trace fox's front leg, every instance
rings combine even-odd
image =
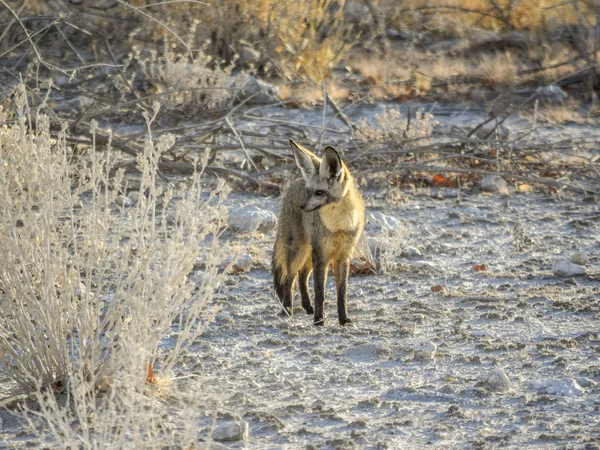
[[[344,325],[353,322],[348,318],[347,307],[347,289],[349,269],[349,259],[343,259],[343,260],[335,262],[333,268],[336,285],[337,295],[337,302],[338,316],[340,325]]]
[[[314,299],[314,325],[319,326],[324,325],[324,312],[325,290],[327,275],[328,264],[318,253],[313,251],[312,259],[313,261],[313,269]]]

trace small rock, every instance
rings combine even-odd
[[[122,195],[119,195],[115,200],[115,201],[117,205],[125,207],[129,207],[133,206],[133,202],[126,196]]]
[[[508,186],[505,180],[499,176],[495,175],[487,175],[481,180],[480,185],[481,189],[485,191],[498,192],[504,195],[508,193]]]
[[[238,267],[244,271],[249,271],[252,265],[253,260],[252,256],[248,255],[249,254],[245,254],[240,256],[235,264]]]
[[[140,194],[138,191],[132,191],[128,193],[127,197],[135,204],[136,204],[139,202]]]
[[[369,226],[369,230],[377,233],[390,234],[394,232],[402,229],[403,225],[401,221],[392,216],[383,213],[379,211],[368,212],[367,223],[368,228]]]
[[[414,348],[414,355],[415,359],[430,360],[434,359],[437,349],[437,345],[430,341],[422,342],[417,344]]]
[[[582,265],[576,264],[568,260],[564,259],[556,262],[553,268],[553,272],[555,276],[563,278],[585,275],[587,270]]]
[[[598,383],[591,379],[586,377],[581,377],[577,379],[576,382],[579,386],[586,387],[592,387],[597,385]]]
[[[574,380],[570,379],[566,379],[564,380],[550,380],[532,383],[533,389],[537,390],[549,395],[553,395],[565,397],[572,397],[580,395],[586,391]]]
[[[538,98],[543,101],[554,104],[558,104],[563,103],[567,96],[566,92],[564,91],[557,85],[552,84],[548,86],[541,86],[537,88],[535,92],[537,97]]]
[[[228,224],[229,228],[235,231],[240,232],[267,231],[271,231],[276,227],[277,219],[274,213],[270,211],[261,209],[255,206],[249,206],[238,209],[234,209],[230,214],[228,218]]]
[[[402,252],[402,256],[410,258],[414,258],[421,257],[422,255],[421,251],[415,247],[411,247],[409,246]]]
[[[510,389],[511,383],[506,374],[502,369],[497,368],[490,371],[487,376],[483,381],[485,385],[494,390],[504,391]]]
[[[213,436],[212,436],[215,441],[232,441],[247,440],[249,435],[249,427],[248,422],[232,422],[223,424],[217,427],[213,432]]]
[[[233,94],[238,101],[242,101],[248,99],[247,104],[269,104],[280,100],[280,97],[278,88],[254,77],[244,73],[233,76],[230,88],[233,92]]]
[[[584,266],[588,263],[588,259],[587,255],[583,252],[577,252],[571,256],[570,261],[574,264],[581,265],[579,266]]]

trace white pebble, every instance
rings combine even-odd
[[[586,275],[586,269],[582,265],[576,264],[568,260],[564,259],[556,262],[553,268],[553,272],[555,276],[564,278],[582,275]]]
[[[533,389],[540,391],[549,395],[553,395],[565,397],[572,397],[580,395],[584,393],[584,390],[575,380],[569,379],[563,380],[550,380],[532,383]]]
[[[236,265],[243,270],[246,271],[250,270],[253,261],[252,256],[245,254],[240,256],[237,260]]]
[[[480,185],[481,189],[485,191],[499,192],[500,194],[504,195],[508,194],[508,186],[505,180],[499,176],[495,175],[487,175],[481,180]]]
[[[247,422],[241,421],[243,422],[232,422],[223,424],[217,427],[213,432],[213,436],[212,436],[215,441],[232,441],[247,440],[249,435],[249,426]]]
[[[437,345],[430,341],[422,342],[415,345],[414,350],[414,355],[415,359],[430,360],[434,359],[437,349]]]
[[[511,383],[507,376],[505,372],[501,369],[495,368],[497,369],[493,369],[489,372],[483,382],[490,388],[496,390],[504,391],[510,389]]]
[[[115,200],[116,204],[120,206],[126,207],[130,207],[134,204],[133,203],[128,197],[123,195],[119,195]]]
[[[268,210],[264,210],[254,206],[246,207],[235,209],[231,212],[228,218],[228,227],[234,231],[240,232],[269,231],[275,229],[277,223],[277,219],[274,213]]]

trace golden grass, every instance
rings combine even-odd
[[[485,55],[480,55],[479,63],[475,70],[475,75],[477,76],[485,83],[493,86],[498,85],[508,86],[514,84],[517,78],[517,68],[510,54],[506,53],[499,53],[491,56]]]
[[[553,0],[409,0],[398,2],[394,0],[383,0],[380,5],[386,11],[386,15],[399,24],[414,26],[425,17],[435,17],[450,23],[455,23],[455,31],[461,29],[468,29],[473,26],[490,30],[507,30],[511,29],[536,31],[548,29],[558,24],[578,24],[578,13],[572,2],[561,2]],[[594,5],[590,2],[589,6],[582,1],[578,4],[584,24],[588,26],[595,25]]]
[[[424,63],[419,69],[420,71],[434,79],[445,80],[458,76],[464,76],[472,73],[472,64],[463,58],[452,58],[443,56],[441,57],[437,57]]]

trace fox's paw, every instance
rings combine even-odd
[[[293,315],[291,308],[287,307],[282,307],[282,309],[279,314],[282,317],[292,317]]]
[[[339,322],[341,326],[343,326],[347,324],[351,324],[354,322],[351,319],[347,318],[343,319],[340,319]]]
[[[304,307],[305,310],[308,315],[313,315],[314,313],[314,309],[310,304],[308,307]]]

